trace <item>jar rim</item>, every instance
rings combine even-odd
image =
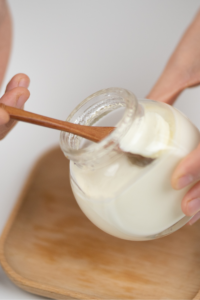
[[[98,143],[93,143],[86,147],[82,148],[73,148],[76,138],[78,138],[80,142],[81,137],[62,131],[61,130],[60,137],[60,145],[63,152],[66,157],[72,160],[78,164],[86,164],[91,163],[104,156],[113,150],[119,145],[119,141],[130,128],[134,120],[137,115],[138,105],[137,99],[133,93],[125,89],[119,88],[108,88],[97,91],[85,99],[71,112],[66,121],[71,122],[73,118],[82,110],[87,106],[86,110],[82,111],[82,115],[77,116],[73,123],[85,125],[93,125],[94,123],[85,124],[82,117],[83,113],[86,114],[89,110],[95,112],[95,109],[98,109],[98,105],[102,103],[102,105],[106,103],[108,111],[112,111],[111,108],[116,109],[121,106],[125,108],[125,111],[122,117],[116,125],[116,127],[111,133]],[[91,105],[92,101],[96,100],[95,104]]]

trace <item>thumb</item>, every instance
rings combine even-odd
[[[174,172],[172,178],[172,186],[176,189],[178,190],[183,188],[190,184],[194,183],[195,182],[199,179],[200,179],[200,143],[196,149],[195,149],[182,160],[177,167]]]
[[[4,124],[8,123],[8,122],[10,119],[9,115],[4,109],[0,108],[0,125],[4,125]]]

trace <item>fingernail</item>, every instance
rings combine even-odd
[[[18,86],[21,87],[23,87],[28,88],[29,84],[29,80],[28,80],[24,78],[22,78],[19,82]]]
[[[176,187],[177,189],[181,189],[185,187],[191,183],[193,182],[194,178],[191,174],[189,174],[185,176],[179,178],[176,183]]]
[[[187,205],[186,209],[188,214],[192,216],[193,215],[194,215],[198,212],[200,211],[200,198],[196,198],[191,200],[190,200]]]

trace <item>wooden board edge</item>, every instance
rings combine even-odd
[[[14,206],[8,219],[2,233],[0,237],[0,253],[4,252],[3,250],[5,241],[14,221],[23,202],[25,194],[26,194],[34,177],[37,170],[38,166],[45,156],[49,153],[53,151],[55,151],[55,149],[59,147],[55,146],[46,152],[41,155],[36,161],[31,169],[31,170],[25,183],[23,186],[21,193],[19,195],[15,205]]]
[[[194,296],[193,300],[200,300],[200,290],[195,297]]]
[[[69,290],[64,290],[60,289],[58,290],[55,288],[50,288],[49,286],[43,285],[27,279],[18,274],[9,264],[6,258],[4,248],[7,237],[12,227],[14,221],[17,215],[24,200],[24,196],[25,196],[29,188],[34,177],[38,167],[45,156],[59,148],[59,146],[54,146],[49,150],[43,153],[36,161],[32,168],[28,177],[20,194],[16,203],[13,208],[4,228],[2,234],[0,238],[0,264],[8,277],[13,283],[22,289],[28,292],[42,296],[48,297],[54,299],[62,300],[73,299],[93,300],[95,298]],[[95,300],[100,300],[99,298]]]

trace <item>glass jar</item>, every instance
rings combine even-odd
[[[72,190],[78,204],[87,217],[98,227],[111,235],[128,240],[148,240],[158,238],[173,232],[183,226],[191,218],[184,215],[181,209],[181,201],[190,186],[178,191],[173,189],[171,185],[171,177],[174,169],[180,160],[190,152],[198,145],[200,138],[199,131],[181,112],[166,104],[149,100],[139,100],[129,91],[118,88],[109,88],[98,92],[90,96],[78,105],[69,116],[67,121],[88,126],[116,126],[115,130],[99,143],[94,143],[72,134],[61,131],[60,144],[65,156],[70,159],[70,177]]]

